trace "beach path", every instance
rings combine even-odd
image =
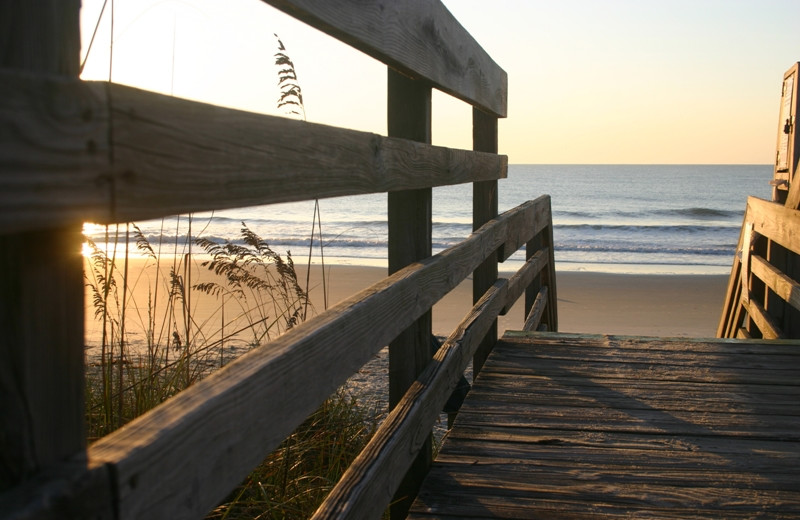
[[[606,518],[646,516],[664,518],[744,518],[761,517],[800,518],[800,352],[797,341],[747,341],[647,338],[624,336],[507,332],[495,347],[462,408],[413,507],[409,518]]]

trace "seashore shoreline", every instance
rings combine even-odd
[[[729,275],[647,274],[618,274],[594,272],[557,271],[556,280],[558,303],[559,331],[576,333],[653,336],[714,337],[720,317]],[[386,275],[386,269],[379,267],[333,265],[326,268],[330,291],[329,300],[335,303],[376,282]],[[472,299],[471,278],[468,278],[433,307],[433,331],[436,335],[447,336],[465,316],[471,306]],[[520,329],[524,320],[523,301],[521,297],[508,314],[499,318],[498,328],[500,332]],[[310,293],[316,305],[322,295],[317,286]],[[318,278],[312,265],[312,280]],[[509,277],[511,273],[501,271],[500,276]]]
[[[575,333],[656,336],[714,337],[719,320],[728,280],[728,275],[645,274],[615,274],[595,272],[557,271],[556,278],[558,302],[559,331]],[[382,267],[332,264],[325,267],[329,307],[368,287],[386,276],[386,269]],[[440,336],[447,336],[466,315],[472,304],[471,277],[467,279],[433,307],[433,333]],[[156,267],[142,258],[131,258],[128,267],[132,303],[136,306],[146,308]],[[320,265],[311,265],[310,298],[318,314],[325,310]],[[520,299],[508,314],[499,318],[498,331],[518,330],[524,321],[523,310],[524,297]],[[200,321],[218,305],[211,296],[201,295],[194,299],[196,318]],[[87,289],[86,336],[89,345],[97,339],[98,327],[91,308],[91,295]],[[197,264],[193,270],[195,281],[206,280],[213,275]],[[301,285],[305,285],[306,267],[299,264],[296,268]],[[501,270],[500,275],[507,277],[511,274]]]

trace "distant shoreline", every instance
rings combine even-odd
[[[563,332],[668,336],[713,337],[720,317],[728,279],[728,275],[677,275],[621,274],[565,271],[557,271],[559,330]],[[330,289],[328,300],[331,306],[378,281],[388,274],[385,267],[342,265],[326,265],[327,283]],[[467,279],[435,305],[433,312],[433,333],[446,337],[466,315],[472,303],[471,280]],[[146,308],[149,288],[147,278],[153,276],[153,266],[147,267],[143,276],[144,259],[132,258],[128,267],[135,304]],[[499,318],[499,331],[520,329],[524,322],[522,297],[508,314]],[[320,266],[312,266],[310,296],[317,313],[324,311]],[[87,291],[86,334],[88,344],[98,341],[100,329],[91,309],[91,296]],[[194,300],[200,305],[196,320],[203,321],[202,297],[207,300],[209,310],[219,305],[211,296],[199,295]],[[305,283],[305,266],[297,265],[298,278]],[[198,269],[196,280],[209,276],[206,270]],[[501,271],[500,276],[511,276]]]

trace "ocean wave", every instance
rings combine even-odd
[[[696,233],[700,232],[707,233],[724,233],[739,232],[740,226],[710,225],[672,225],[654,224],[650,225],[624,224],[554,224],[554,231],[558,230],[575,232],[594,231],[606,231],[640,233],[658,232],[661,233]]]
[[[594,220],[611,218],[615,219],[638,220],[656,217],[662,219],[666,217],[688,220],[742,220],[743,210],[730,210],[702,207],[689,207],[687,208],[645,209],[632,211],[613,209],[600,212],[592,212],[580,210],[562,211],[555,209],[553,213],[555,219],[577,220],[581,219],[590,221]]]
[[[734,254],[735,246],[718,245],[702,246],[673,246],[661,244],[610,244],[602,242],[590,243],[560,243],[556,241],[554,251],[561,252],[604,253],[612,254],[616,253],[633,254],[686,255],[693,256],[697,255],[730,256]]]
[[[700,219],[725,219],[737,217],[740,218],[744,215],[741,210],[722,210],[713,208],[697,207],[683,208],[656,210],[651,211],[650,214],[661,216],[669,216],[686,217]]]

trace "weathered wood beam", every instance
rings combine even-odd
[[[763,338],[768,339],[777,339],[785,337],[777,324],[760,303],[752,299],[748,301],[742,301],[742,305],[750,317],[761,332]]]
[[[740,308],[739,303],[739,299],[741,295],[741,259],[736,253],[733,258],[731,273],[729,277],[726,291],[726,295],[723,303],[721,315],[716,334],[718,338],[732,338],[737,336],[736,328],[740,325],[736,322],[736,317]],[[737,252],[742,250],[745,231],[749,221],[749,208],[746,206],[743,220],[736,248]]]
[[[751,265],[751,272],[760,279],[776,294],[782,299],[796,309],[800,310],[800,285],[758,255],[752,255],[750,259]]]
[[[490,290],[478,301],[436,354],[433,361],[382,424],[367,446],[356,459],[331,493],[312,518],[316,520],[331,519],[346,519],[379,518],[385,506],[392,498],[392,490],[399,484],[400,478],[410,463],[409,455],[419,451],[421,442],[419,432],[428,430],[435,421],[485,334],[493,325],[497,315],[506,302],[507,280],[497,280]]]
[[[507,157],[438,147],[412,141],[213,106],[114,84],[45,78],[2,69],[0,81],[0,233],[30,230],[85,221],[104,223],[132,221],[190,212],[359,194],[387,192],[502,178],[507,174]]]
[[[215,505],[327,397],[386,344],[431,308],[433,304],[455,287],[508,238],[509,231],[524,220],[532,206],[549,205],[549,199],[544,196],[505,213],[459,244],[428,259],[413,264],[344,301],[313,319],[300,325],[263,347],[250,352],[119,430],[96,442],[88,451],[93,468],[108,464],[116,476],[115,495],[119,498],[120,518],[174,517],[201,516]],[[191,485],[187,485],[186,475],[193,475]]]
[[[80,227],[71,222],[52,220],[36,231],[16,226],[0,227],[0,422],[0,492],[16,497],[26,483],[72,460],[79,469],[86,468],[84,410],[83,326],[84,296]],[[75,82],[78,74],[80,39],[79,0],[9,0],[0,4],[0,70],[10,70],[12,75],[39,74]],[[13,221],[22,218],[13,210],[14,194],[6,191],[17,184],[31,182],[31,175],[20,175],[13,167],[15,147],[23,142],[25,125],[10,129],[4,116],[0,120],[0,175],[4,180],[0,189],[3,220]],[[45,142],[46,146],[57,154],[61,141]],[[6,99],[4,93],[0,102],[13,110],[16,99]],[[55,159],[48,164],[53,169],[60,169],[59,161]],[[42,98],[38,104],[46,104],[53,98]],[[0,79],[0,89],[5,90],[5,82]],[[30,161],[40,161],[34,153]]]
[[[329,0],[322,2],[311,0],[264,0],[265,2],[371,56],[412,78],[426,80],[437,88],[499,117],[505,117],[507,112],[507,75],[492,59],[439,1],[352,0]]]
[[[473,230],[477,229],[498,215],[498,184],[496,180],[473,183]],[[473,108],[473,149],[480,152],[498,153],[498,120],[496,116],[488,114],[477,108]],[[488,258],[473,274],[473,303],[477,303],[498,278],[498,262],[503,260],[498,253]],[[484,362],[497,340],[497,324],[495,323],[487,332],[486,336],[476,351],[473,361],[473,378],[477,376]]]
[[[521,295],[525,292],[526,289],[541,272],[546,266],[549,260],[549,251],[545,248],[537,251],[534,255],[527,259],[522,268],[518,271],[509,279],[508,297],[508,302],[501,312],[502,315],[507,314]]]
[[[388,192],[388,259],[389,275],[415,262],[430,257],[432,252],[432,188]],[[431,140],[432,111],[431,98],[431,89],[427,84],[402,75],[388,68],[387,89],[387,124],[389,136],[403,138],[429,144]],[[394,408],[427,365],[433,355],[431,338],[432,332],[432,311],[429,310],[391,341],[389,348],[389,409]],[[397,489],[390,511],[391,518],[404,519],[419,489],[432,461],[432,430],[428,430],[428,439],[423,442],[420,450],[406,467],[407,473]]]
[[[747,200],[748,217],[754,226],[753,231],[779,244],[795,253],[800,254],[800,236],[796,231],[800,226],[800,210],[788,208],[779,204],[750,196]]]
[[[548,286],[542,286],[527,316],[522,329],[526,331],[533,331],[537,330],[544,314],[545,308],[548,304]]]

